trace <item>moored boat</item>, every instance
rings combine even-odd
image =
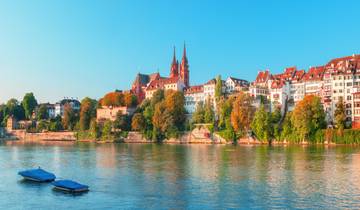
[[[56,176],[54,174],[44,170],[40,168],[36,169],[25,170],[17,173],[22,176],[24,179],[33,181],[38,182],[50,182],[55,180],[56,178]]]
[[[53,186],[54,184],[54,189],[63,191],[73,193],[78,193],[85,192],[89,191],[89,186],[81,184],[77,182],[70,180],[59,180],[51,183]]]

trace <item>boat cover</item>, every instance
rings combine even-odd
[[[56,176],[52,173],[46,171],[40,168],[38,169],[34,169],[22,171],[18,172],[18,174],[24,177],[29,178],[36,180],[45,182],[48,181],[52,181],[56,179]]]
[[[70,191],[83,190],[87,190],[89,187],[86,185],[81,184],[71,180],[58,180],[60,181],[56,181],[52,182],[52,186],[53,185],[56,187],[67,189],[72,190]]]

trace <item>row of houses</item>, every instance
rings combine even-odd
[[[303,99],[305,95],[316,95],[320,97],[326,113],[326,118],[329,124],[333,122],[336,105],[341,98],[344,101],[346,109],[346,118],[348,125],[352,124],[354,128],[359,127],[360,123],[360,55],[349,56],[333,59],[323,66],[310,67],[308,71],[300,70],[295,67],[286,68],[282,74],[271,74],[269,70],[259,72],[255,80],[250,84],[249,93],[256,98],[261,96],[266,98],[272,103],[272,108],[276,107],[280,107],[283,112],[293,109],[297,102]]]
[[[259,71],[255,80],[250,83],[246,80],[230,77],[222,81],[223,86],[222,91],[226,94],[232,94],[240,91],[247,92],[256,99],[262,98],[266,99],[271,104],[270,109],[272,110],[278,107],[284,112],[293,110],[297,102],[301,101],[306,95],[316,95],[320,97],[326,113],[326,120],[330,125],[333,121],[337,102],[342,98],[345,104],[346,109],[347,123],[355,127],[360,127],[360,55],[355,55],[333,59],[323,66],[310,67],[306,72],[303,68],[298,70],[296,66],[285,68],[283,72],[278,74],[272,74],[269,70]],[[172,64],[171,64],[169,77],[162,77],[159,73],[149,74],[138,74],[132,86],[131,91],[138,96],[140,102],[146,98],[151,98],[154,92],[159,89],[184,91],[185,99],[185,107],[189,114],[194,112],[197,104],[201,102],[203,103],[207,100],[214,100],[215,94],[216,80],[212,79],[205,83],[200,85],[190,85],[189,80],[189,69],[188,60],[186,56],[186,49],[184,45],[184,50],[182,60],[180,64],[176,59],[175,50]]]

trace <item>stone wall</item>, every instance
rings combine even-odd
[[[165,139],[162,143],[177,144],[227,144],[226,140],[215,134],[211,135],[209,130],[205,128],[197,128],[190,132],[185,132],[178,138]],[[153,143],[153,141],[152,140],[148,140],[142,137],[141,133],[137,132],[129,132],[128,137],[124,139],[125,144],[126,143]]]
[[[14,130],[9,133],[14,137],[15,137],[20,140],[39,141],[74,141],[76,140],[75,133],[73,132],[66,132],[68,131],[60,132],[54,132],[34,133],[29,133],[24,130]]]

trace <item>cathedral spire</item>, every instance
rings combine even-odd
[[[178,77],[179,73],[179,69],[177,59],[176,61],[175,47],[174,45],[174,47],[173,60],[171,65],[170,72],[170,78],[174,78]]]
[[[173,58],[173,62],[172,60],[173,64],[176,63],[176,53],[175,52],[176,50],[174,45]]]
[[[183,57],[186,58],[186,45],[184,41],[184,48],[183,53]]]
[[[189,85],[189,69],[188,60],[186,56],[186,46],[184,41],[184,47],[182,60],[180,66],[180,72],[179,70],[180,77],[184,83],[187,88]]]

